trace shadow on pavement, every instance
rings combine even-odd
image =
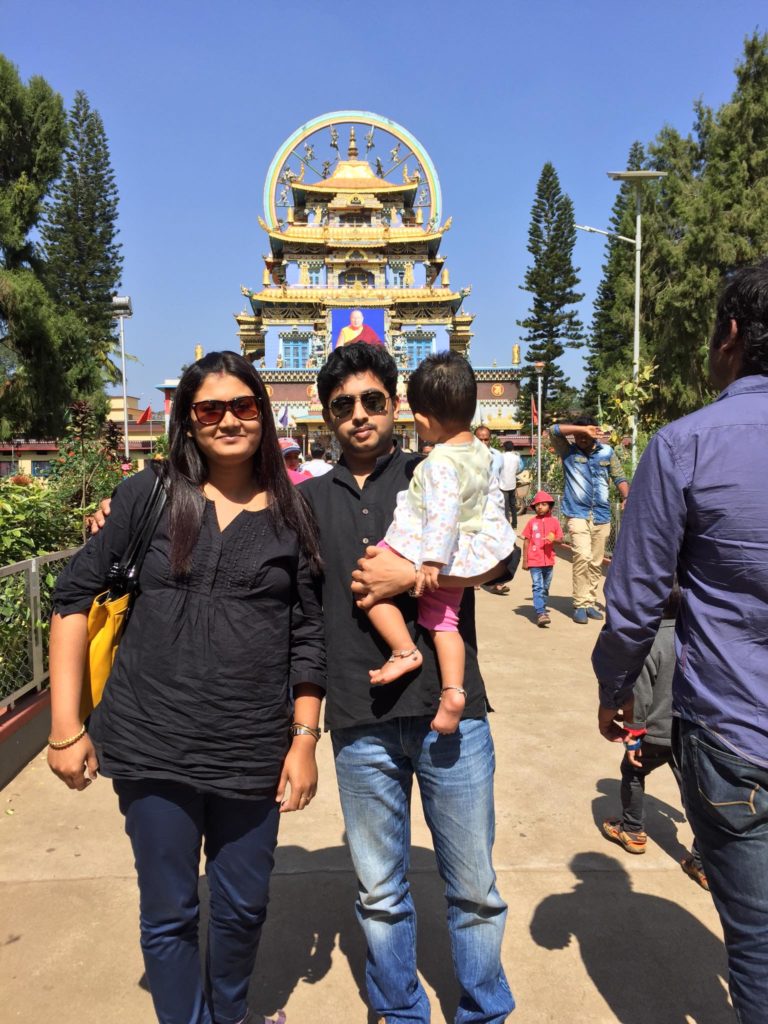
[[[550,594],[547,600],[547,605],[548,609],[571,619],[573,614],[573,603],[571,597],[564,597]],[[531,623],[535,624],[536,620],[536,614],[532,605],[532,598],[528,597],[526,605],[519,605],[513,608],[514,614],[528,619]],[[600,622],[592,624],[599,626]]]
[[[727,967],[723,943],[687,911],[668,899],[633,891],[628,874],[616,859],[597,853],[578,853],[569,864],[578,881],[571,892],[548,896],[536,908],[529,928],[536,944],[553,951],[568,948],[572,938],[576,938],[587,974],[621,1024],[687,1024],[691,1019],[698,1024],[733,1024],[733,1013],[726,994]]]
[[[295,846],[278,846],[271,884],[269,909],[249,993],[250,1006],[258,1013],[271,1015],[285,1006],[298,984],[316,984],[330,972],[335,948],[347,960],[362,1002],[366,1004],[365,968],[366,946],[355,912],[356,882],[346,844],[313,851]],[[417,955],[420,974],[433,989],[445,1020],[453,1020],[460,994],[453,972],[443,883],[438,874],[433,850],[412,846],[409,876],[419,926]],[[208,918],[208,890],[204,875],[200,879],[201,920],[200,929],[203,959]],[[360,1019],[360,1009],[339,1006],[339,1020]],[[369,1011],[369,1024],[374,1024],[378,1017]],[[146,989],[144,977],[138,983]]]
[[[677,862],[690,851],[679,841],[677,825],[686,821],[683,811],[648,793],[646,788],[645,805],[646,833],[669,856]],[[601,827],[603,820],[621,818],[620,787],[620,778],[598,780],[596,787],[601,796],[596,797],[592,804],[593,819],[598,830],[602,832]],[[660,768],[646,779],[646,787],[652,785],[654,776],[664,772],[665,768]]]

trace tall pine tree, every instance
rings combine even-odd
[[[111,298],[120,283],[122,263],[117,235],[118,196],[102,119],[91,107],[84,92],[78,90],[68,119],[69,139],[65,153],[63,174],[54,186],[41,231],[45,261],[45,278],[49,291],[59,306],[73,313],[87,328],[83,348],[68,352],[66,369],[72,386],[81,397],[101,390],[105,379],[111,382],[119,380],[119,372],[110,358],[116,344]]]
[[[618,383],[631,377],[634,312],[634,251],[626,241],[610,236],[606,241],[602,280],[598,286],[588,341],[588,354],[585,360],[586,375],[582,393],[582,403],[585,409],[595,415]],[[611,232],[630,238],[635,234],[635,199],[632,186],[626,182],[621,184],[608,226]],[[629,150],[626,169],[637,170],[642,168],[644,159],[643,146],[636,141]]]
[[[526,272],[523,290],[530,292],[532,297],[528,316],[516,323],[527,332],[521,339],[527,346],[525,364],[522,371],[529,394],[535,395],[537,384],[534,363],[543,362],[541,416],[547,408],[551,413],[570,405],[574,393],[558,363],[566,347],[577,348],[583,344],[583,328],[574,307],[584,296],[575,290],[579,285],[578,268],[574,268],[572,258],[576,237],[572,201],[562,192],[556,169],[548,161],[543,167],[537,186],[529,230],[528,250],[532,257],[532,264]]]

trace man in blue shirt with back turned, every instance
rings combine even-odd
[[[592,656],[600,688],[599,729],[606,739],[620,743],[633,717],[632,687],[655,637],[665,599],[677,569],[683,601],[676,628],[677,665],[674,679],[675,751],[683,775],[686,809],[699,844],[709,884],[722,922],[729,962],[731,996],[740,1024],[765,1024],[768,1002],[768,518],[765,511],[768,474],[768,261],[730,274],[721,291],[709,351],[710,376],[722,393],[714,403],[663,428],[651,441],[638,466],[606,587],[607,619]]]

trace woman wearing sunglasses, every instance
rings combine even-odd
[[[312,514],[287,476],[265,387],[249,362],[232,352],[210,353],[188,369],[180,381],[171,416],[169,461],[164,468],[168,500],[141,569],[138,594],[102,700],[83,729],[78,710],[86,647],[87,612],[113,564],[125,551],[153,487],[151,468],[126,480],[116,491],[107,524],[72,560],[57,585],[51,634],[51,768],[70,788],[83,790],[99,772],[112,780],[134,852],[140,893],[141,941],[148,980],[159,1022],[172,1024],[236,1024],[249,1018],[246,997],[265,914],[280,812],[305,809],[316,791],[315,750],[324,680],[323,624],[315,584],[321,566]],[[210,900],[205,980],[201,976],[198,942],[198,866],[203,845]]]

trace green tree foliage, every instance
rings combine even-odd
[[[4,371],[3,382],[0,386],[0,436],[54,437],[63,429],[67,405],[72,393],[68,375],[60,367],[61,352],[82,345],[84,326],[72,313],[60,313],[34,271],[21,269],[10,271],[0,270],[0,368]]]
[[[594,415],[613,392],[618,382],[631,376],[634,309],[634,248],[620,238],[609,237],[606,242],[602,278],[598,287],[588,341],[588,354],[585,360],[586,375],[582,393],[582,402],[585,409]],[[633,238],[636,230],[635,218],[636,206],[632,186],[623,182],[614,204],[608,230],[625,238]],[[644,161],[643,146],[636,141],[628,152],[627,169],[640,170]]]
[[[63,174],[54,186],[41,228],[45,264],[44,277],[48,289],[60,308],[70,311],[86,326],[82,349],[70,348],[66,353],[69,382],[74,392],[82,396],[102,392],[104,377],[112,383],[119,379],[119,371],[110,358],[116,344],[111,298],[120,284],[122,264],[116,226],[118,199],[103,122],[98,112],[92,109],[85,93],[77,91],[69,118],[69,138],[65,153]]]
[[[517,323],[528,333],[521,339],[526,343],[526,362],[522,370],[523,377],[527,382],[525,407],[528,412],[530,395],[536,395],[536,377],[534,363],[538,361],[545,363],[542,375],[543,394],[541,416],[548,410],[552,412],[571,405],[573,393],[558,362],[566,347],[577,348],[583,344],[583,328],[574,307],[584,296],[575,290],[579,285],[578,268],[574,268],[572,258],[576,235],[572,201],[562,191],[555,167],[548,162],[544,165],[539,179],[532,209],[528,246],[533,261],[526,272],[523,290],[530,292],[532,297],[528,315]]]
[[[662,423],[700,407],[711,395],[706,372],[706,352],[719,284],[724,274],[735,267],[755,262],[768,255],[768,34],[754,33],[745,40],[743,56],[736,66],[736,85],[730,101],[715,111],[697,102],[692,132],[686,136],[666,125],[647,147],[644,168],[667,172],[667,178],[643,188],[643,254],[642,258],[641,359],[660,367],[648,412]],[[605,322],[619,326],[632,318],[633,270],[631,263],[605,272],[606,292],[598,294],[590,352],[585,400],[594,405],[597,389],[604,395],[624,376],[620,360],[615,361],[604,331]],[[612,259],[609,246],[606,268]],[[621,206],[621,194],[614,212]]]
[[[44,196],[59,172],[66,135],[66,119],[61,98],[41,77],[33,77],[25,86],[14,65],[0,55],[0,372],[0,437],[14,433],[45,434],[55,425],[59,383],[50,371],[55,368],[62,339],[76,327],[71,322],[59,323],[56,311],[38,277],[40,261],[31,236],[41,217]]]
[[[695,142],[688,142],[688,153],[668,133],[662,133],[651,153],[654,164],[679,169],[679,181],[665,180],[665,199],[672,204],[671,217],[662,206],[667,230],[660,233],[657,260],[652,266],[651,296],[655,321],[653,358],[665,369],[660,385],[661,408],[668,416],[687,412],[703,403],[709,393],[706,372],[706,350],[720,279],[731,268],[757,261],[768,254],[768,35],[755,33],[745,41],[743,57],[736,67],[736,87],[730,101],[714,112],[700,103],[696,107]]]
[[[62,152],[66,137],[66,121],[61,97],[38,75],[24,85],[15,66],[0,54],[0,260],[4,269],[11,270],[33,265],[35,260],[35,250],[29,234],[39,221],[44,197],[60,171]]]

